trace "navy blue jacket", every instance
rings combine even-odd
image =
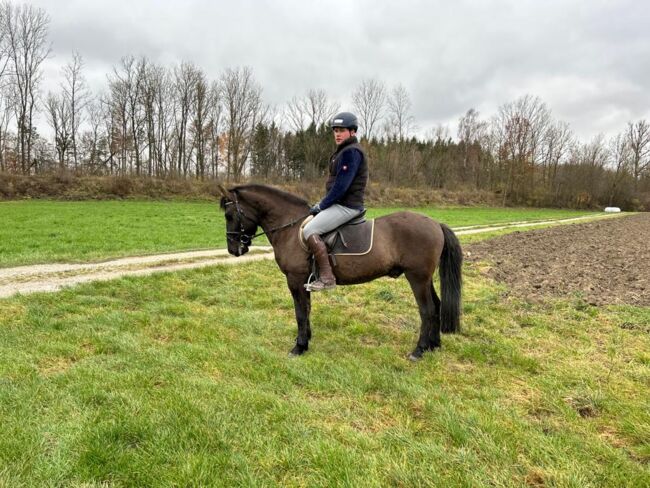
[[[319,205],[322,211],[336,203],[355,209],[364,210],[365,189],[368,178],[368,169],[365,155],[354,136],[341,144],[330,160],[329,177],[326,185],[327,193]]]

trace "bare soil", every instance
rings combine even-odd
[[[550,297],[580,297],[592,305],[623,304],[650,306],[650,212],[630,216],[508,234],[500,237],[465,246],[466,260],[472,262],[486,261],[492,265],[485,273],[508,286],[509,294],[529,301],[538,302]]]

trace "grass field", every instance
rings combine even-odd
[[[172,202],[102,201],[71,202],[49,201],[14,201],[0,203],[0,267],[51,262],[83,262],[132,255],[225,247],[225,224],[222,213],[217,204]],[[543,209],[462,208],[414,209],[452,226],[492,224],[514,221],[569,217],[586,214],[584,212]],[[399,209],[369,209],[369,217],[376,217]],[[265,239],[261,238],[258,243],[263,244]]]
[[[419,319],[406,281],[385,279],[314,297],[312,319],[314,335],[309,354],[297,359],[286,358],[295,336],[292,302],[280,273],[272,261],[232,267],[223,266],[87,285],[55,294],[39,294],[0,301],[0,487],[57,486],[238,486],[633,487],[650,486],[650,400],[650,311],[628,307],[594,308],[574,297],[540,306],[502,299],[502,289],[483,278],[476,267],[466,267],[463,334],[443,337],[443,349],[414,364],[404,358],[414,345]]]

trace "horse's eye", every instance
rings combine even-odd
[[[227,214],[225,217],[227,222],[232,222],[233,218],[232,215]]]

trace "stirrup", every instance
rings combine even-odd
[[[328,285],[324,283],[319,279],[311,282],[306,283],[304,286],[307,291],[312,292],[325,291],[332,290],[336,288],[336,281]]]

